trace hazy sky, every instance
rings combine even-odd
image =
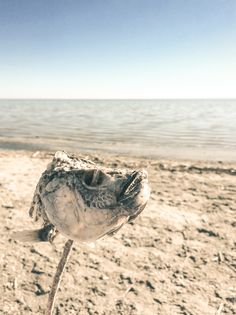
[[[0,98],[179,98],[236,97],[236,0],[40,0],[0,0]]]

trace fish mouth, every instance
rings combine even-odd
[[[137,179],[139,176],[139,172],[135,171],[134,171],[124,183],[120,193],[119,194],[117,200],[120,201],[121,201],[125,199],[129,196],[131,192],[134,192],[134,190],[137,190],[138,185],[139,187],[138,183],[135,183]]]
[[[135,220],[144,209],[146,206],[147,202],[143,203],[145,204],[142,204],[134,214],[129,216],[128,220],[128,224],[129,223]]]

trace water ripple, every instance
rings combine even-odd
[[[0,100],[0,136],[5,142],[9,139],[41,139],[41,146],[45,147],[43,139],[47,139],[47,147],[56,139],[61,146],[72,146],[83,144],[90,148],[96,148],[96,144],[112,144],[118,142],[123,146],[130,144],[151,149],[163,146],[168,147],[177,146],[181,148],[188,147],[209,149],[209,147],[225,151],[226,146],[230,150],[236,152],[236,100],[230,100],[105,100],[32,100]]]

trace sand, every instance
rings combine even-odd
[[[56,303],[55,314],[126,315],[150,315],[154,314],[165,315],[177,314],[190,315],[236,314],[236,163],[214,162],[148,160],[138,158],[102,155],[92,155],[92,160],[110,166],[148,169],[152,193],[147,207],[134,223],[126,225],[114,237],[100,240],[93,246],[83,246],[75,244],[68,264],[62,280]],[[47,296],[52,280],[65,240],[61,235],[55,242],[55,246],[45,243],[21,243],[12,239],[10,234],[14,231],[40,227],[27,216],[34,189],[40,175],[51,158],[50,154],[46,152],[0,151],[0,234],[0,314],[44,314]]]

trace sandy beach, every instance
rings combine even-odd
[[[126,225],[113,237],[100,240],[93,246],[83,246],[75,244],[68,264],[62,280],[55,307],[55,314],[126,315],[205,315],[236,314],[236,163],[181,160],[176,161],[125,157],[105,154],[87,156],[98,163],[113,167],[144,168],[148,170],[152,194],[147,207],[134,223]],[[11,315],[44,314],[48,291],[66,238],[60,236],[55,242],[55,246],[45,243],[21,243],[11,238],[11,233],[15,231],[40,227],[28,217],[28,211],[35,187],[42,172],[52,157],[51,153],[46,152],[14,151],[1,150],[0,155],[0,207],[1,211],[0,222],[0,314]]]

